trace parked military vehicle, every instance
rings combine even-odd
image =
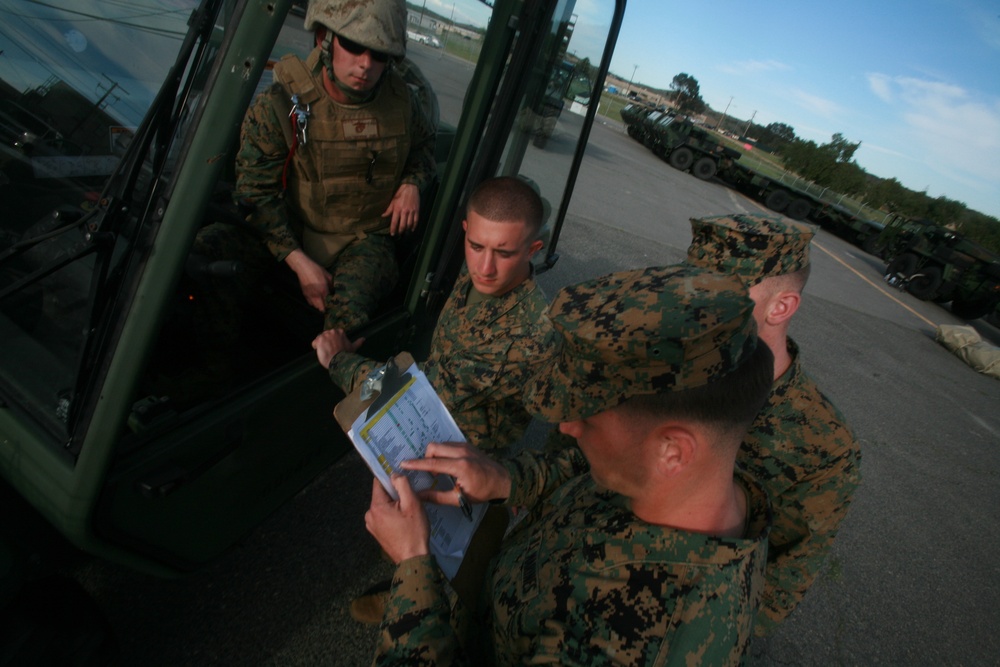
[[[951,302],[951,309],[954,314],[965,319],[975,319],[993,313],[1000,305],[1000,256],[955,232],[929,221],[918,221],[895,218],[887,225],[878,242],[887,261],[885,279],[891,285],[904,289],[918,298],[943,303]]]
[[[594,93],[594,82],[590,79],[589,74],[581,69],[578,62],[568,58],[566,49],[572,39],[577,16],[563,14],[554,31],[547,40],[549,59],[539,59],[535,64],[536,70],[547,74],[549,78],[544,88],[535,95],[536,102],[528,116],[532,118],[534,135],[533,142],[536,147],[544,148],[555,130],[558,121],[566,106],[567,101],[576,102],[585,107],[589,105]]]
[[[739,151],[723,146],[707,131],[697,126],[688,119],[669,114],[664,114],[654,120],[650,114],[643,122],[646,127],[644,134],[646,144],[652,152],[678,170],[687,171],[701,180],[710,180],[716,175],[722,162],[728,163],[739,159],[741,155]]]
[[[655,110],[652,106],[634,102],[630,102],[620,109],[619,113],[626,125],[626,129],[630,136],[633,136],[635,126],[639,120]]]
[[[620,112],[629,135],[642,143],[654,153],[673,167],[682,171],[688,171],[700,179],[707,180],[713,178],[723,163],[738,160],[741,154],[737,151],[724,146],[714,139],[709,132],[697,126],[687,118],[679,117],[672,111],[651,108],[638,104],[627,104]]]
[[[213,369],[203,323],[192,312],[207,279],[227,290],[240,286],[239,258],[206,268],[190,250],[199,228],[216,222],[244,229],[244,214],[233,204],[234,156],[244,115],[256,93],[271,82],[271,64],[287,52],[306,57],[314,42],[288,0],[155,0],[133,19],[122,20],[120,4],[81,0],[72,13],[26,0],[10,0],[1,33],[0,97],[35,113],[75,147],[72,153],[31,151],[9,142],[0,145],[0,469],[0,599],[4,618],[28,619],[17,604],[51,600],[54,619],[61,603],[43,585],[68,556],[100,557],[152,574],[179,575],[212,562],[350,448],[331,413],[340,396],[308,344],[322,330],[322,315],[310,308],[287,270],[252,298],[223,368]],[[461,205],[473,186],[494,174],[522,175],[536,183],[554,218],[545,264],[552,266],[560,224],[565,214],[596,108],[561,122],[567,150],[542,151],[516,120],[551,80],[568,36],[559,31],[580,3],[461,0],[464,16],[482,16],[483,37],[474,69],[452,58],[427,57],[418,62],[440,101],[437,181],[423,194],[420,230],[400,243],[401,281],[369,325],[350,334],[367,338],[363,352],[381,360],[403,349],[424,355],[435,320],[462,264]],[[602,0],[586,6],[589,31],[572,36],[571,50],[594,54],[594,96],[601,90],[624,9],[624,0]],[[33,637],[29,626],[16,639]]]
[[[721,166],[719,177],[733,188],[762,203],[773,211],[783,213],[794,220],[804,220],[824,206],[825,202],[791,185],[764,175],[745,165],[732,161],[725,161]]]

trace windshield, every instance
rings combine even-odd
[[[46,427],[58,433],[63,429],[83,350],[84,331],[90,321],[97,253],[81,223],[99,206],[102,191],[159,91],[181,47],[196,3],[192,0],[154,0],[140,4],[91,0],[44,3],[21,0],[3,0],[4,20],[0,25],[0,201],[2,212],[0,282],[3,298],[0,302],[0,359],[4,389],[36,409]],[[122,251],[115,241],[105,247],[108,258]]]
[[[210,66],[226,38],[224,19],[198,21],[195,0],[152,0],[139,4],[102,0],[44,3],[27,0],[0,0],[6,19],[0,27],[0,333],[0,388],[4,398],[28,411],[61,444],[75,438],[73,415],[94,391],[112,359],[95,353],[126,354],[113,348],[148,256],[185,234],[159,225],[161,208],[184,200],[172,179],[184,138],[197,129],[199,101],[210,98]],[[204,258],[186,238],[191,251],[157,339],[148,351],[127,351],[141,365],[130,403],[138,407],[157,405],[179,413],[224,397],[311,353],[308,344],[322,327],[284,266],[271,262],[265,288],[237,298],[225,324],[228,355],[238,357],[235,374],[205,342],[206,320],[193,305],[207,291],[235,293],[247,281],[206,273]],[[577,149],[586,138],[586,118],[600,91],[594,90],[615,12],[614,2],[560,2],[527,70],[507,57],[490,57],[506,70],[500,75],[517,97],[517,120],[488,143],[460,148],[492,154],[488,174],[520,174],[535,183],[546,205],[546,244],[558,213],[566,208]],[[436,130],[437,175],[442,182],[461,156],[452,155],[458,127],[470,101],[493,103],[492,99],[470,99],[470,88],[490,35],[492,7],[480,0],[408,6],[407,61],[397,65]],[[234,158],[240,127],[224,128],[233,153],[218,156],[221,171],[209,210],[191,212],[190,217],[204,228],[217,221],[236,229],[245,218],[233,202]],[[293,3],[275,43],[261,46],[271,53],[256,89],[260,93],[274,84],[272,66],[286,53],[306,58],[316,42],[305,29],[303,3]],[[411,282],[424,280],[416,263],[420,234],[398,250],[401,278],[376,315],[388,318],[402,307]],[[421,195],[423,216],[433,209],[436,182]],[[190,26],[207,25],[200,41],[185,37]],[[218,259],[229,267],[240,257],[227,247]],[[130,419],[127,429],[141,432],[146,422]],[[273,323],[259,332],[248,322]],[[220,377],[202,377],[219,365]],[[159,95],[164,105],[150,116]]]

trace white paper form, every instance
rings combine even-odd
[[[388,493],[396,500],[398,495],[391,483],[390,475],[394,472],[406,474],[415,492],[438,486],[442,491],[454,488],[451,478],[441,475],[436,477],[424,472],[403,470],[400,465],[403,460],[423,457],[429,442],[465,442],[465,437],[423,373],[415,363],[405,370],[412,377],[370,418],[365,411],[355,420],[348,434],[354,445]],[[473,504],[471,522],[458,507],[424,503],[430,526],[430,548],[448,579],[454,578],[470,541],[486,510],[486,504]]]

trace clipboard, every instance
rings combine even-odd
[[[410,352],[401,352],[387,361],[385,374],[382,378],[380,388],[377,394],[367,399],[361,398],[365,382],[360,383],[351,393],[335,406],[333,414],[341,428],[346,433],[351,429],[352,425],[362,413],[367,412],[369,416],[373,414],[404,386],[410,375],[400,370],[409,368],[415,362]]]
[[[423,456],[427,443],[433,441],[449,441],[465,439],[450,413],[409,353],[403,352],[388,361],[379,377],[373,375],[383,369],[374,371],[333,409],[335,418],[369,468],[390,496],[397,497],[389,475],[402,471],[399,466],[402,460]],[[466,502],[461,506],[425,504],[424,508],[430,525],[430,549],[448,580],[454,578],[488,506]],[[422,472],[406,472],[415,491],[433,487],[436,483],[454,484],[453,478]],[[373,391],[372,383],[378,385],[378,395],[367,395]]]

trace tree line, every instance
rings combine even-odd
[[[678,112],[685,115],[705,114],[708,124],[745,139],[752,137],[758,148],[770,152],[781,159],[785,169],[819,185],[864,202],[870,207],[910,218],[926,220],[951,228],[995,252],[1000,253],[1000,220],[971,209],[964,203],[944,196],[932,197],[925,192],[908,189],[895,178],[882,178],[866,172],[853,158],[861,142],[851,142],[840,133],[833,134],[829,143],[820,144],[797,137],[793,127],[776,121],[765,126],[725,116],[711,109],[701,97],[699,84],[696,78],[686,73],[680,73],[673,78],[669,91],[657,91],[669,99]]]

